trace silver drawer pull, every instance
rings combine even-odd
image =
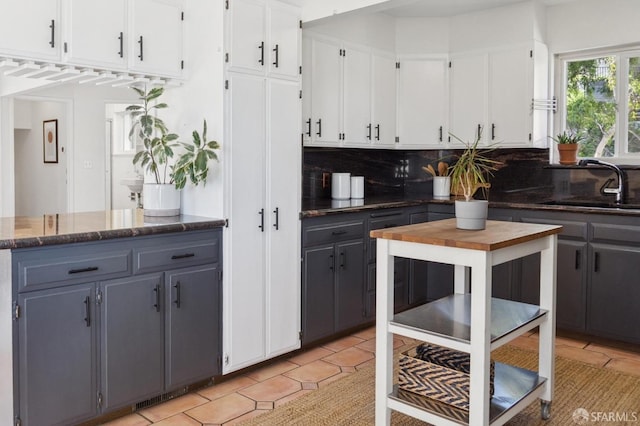
[[[184,254],[178,255],[174,255],[170,258],[173,260],[183,259],[188,258],[195,257],[195,253],[186,253]]]
[[[96,266],[92,267],[90,267],[78,269],[73,269],[68,271],[68,274],[76,274],[80,273],[97,271],[99,268]]]

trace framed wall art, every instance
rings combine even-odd
[[[58,122],[57,118],[52,120],[48,120],[43,122],[43,147],[44,163],[58,163],[58,135],[57,126]]]

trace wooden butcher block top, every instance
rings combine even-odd
[[[551,235],[560,233],[562,226],[487,220],[485,230],[475,231],[456,229],[456,218],[443,220],[371,231],[369,236],[376,238],[435,245],[470,249],[474,250],[491,251],[515,245]]]

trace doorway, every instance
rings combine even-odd
[[[67,102],[49,100],[45,101],[34,101],[22,99],[14,99],[14,121],[13,125],[14,157],[15,216],[38,216],[46,214],[64,213],[68,211],[68,151],[67,147],[69,122]]]

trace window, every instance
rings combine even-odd
[[[617,158],[632,157],[640,159],[640,50],[612,51],[589,56],[568,55],[561,58],[563,72],[562,87],[564,101],[561,122],[561,129],[580,134],[585,137],[578,153],[580,157],[596,157]]]

